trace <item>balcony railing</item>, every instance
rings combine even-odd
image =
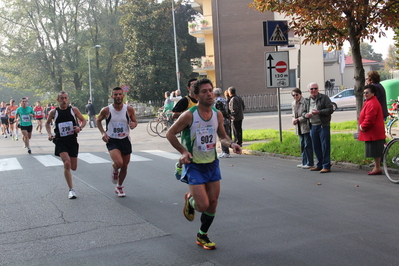
[[[197,19],[194,21],[188,22],[189,33],[192,34],[196,34],[207,33],[212,31],[212,16],[204,16],[204,17]]]
[[[191,66],[193,67],[193,71],[196,72],[204,71],[209,70],[214,70],[214,57],[213,55],[209,55],[207,56],[203,56],[200,58],[195,58],[191,59]]]

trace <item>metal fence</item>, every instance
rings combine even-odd
[[[266,94],[246,95],[240,95],[243,100],[246,107],[245,112],[255,112],[272,111],[276,111],[278,108],[278,99],[276,93],[270,93]],[[281,109],[290,109],[293,99],[291,95],[291,91],[280,91],[280,103]],[[340,91],[340,87],[336,85],[336,87],[326,90],[323,93],[330,97],[334,95]],[[303,97],[309,97],[309,93],[307,91],[302,93]]]
[[[278,108],[278,101],[276,93],[267,93],[263,94],[241,95],[240,96],[243,100],[246,107],[245,112],[255,112],[276,111]],[[133,103],[132,105],[135,109],[137,117],[143,117],[152,116],[156,114],[159,108],[163,106],[163,101],[151,101],[148,103]],[[280,95],[281,109],[291,109],[291,104],[293,100],[291,95],[291,91],[281,91]],[[333,88],[325,90],[321,92],[324,93],[330,97],[336,94],[341,90],[339,86],[336,86]],[[305,90],[302,95],[305,97],[309,97],[309,93]]]

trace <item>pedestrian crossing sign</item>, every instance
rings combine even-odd
[[[288,25],[287,21],[264,21],[263,23],[264,45],[265,46],[281,46],[288,45]]]

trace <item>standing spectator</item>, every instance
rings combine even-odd
[[[370,157],[374,158],[374,168],[368,172],[368,175],[382,175],[381,162],[381,158],[383,154],[385,139],[385,131],[383,119],[383,113],[381,105],[376,97],[379,92],[378,88],[373,84],[369,84],[364,87],[364,92],[363,92],[365,100],[363,107],[359,116],[359,134],[358,139],[361,141],[365,141],[365,157]]]
[[[320,173],[326,173],[331,172],[331,164],[330,157],[331,147],[330,138],[331,140],[330,126],[331,116],[333,112],[333,106],[331,100],[327,95],[319,93],[319,87],[317,83],[311,82],[313,83],[308,84],[308,89],[310,96],[306,102],[305,109],[302,113],[302,117],[309,119],[311,125],[311,129],[310,133],[313,147],[317,162],[316,166],[310,168],[310,171],[320,171]]]
[[[236,96],[236,91],[235,87],[229,87],[228,89],[229,95],[231,98],[229,102],[229,109],[231,114],[231,118],[233,122],[233,129],[234,141],[239,145],[242,147],[242,121],[244,117],[243,114],[245,107],[244,103],[241,97],[237,95]]]
[[[377,87],[377,92],[376,96],[382,108],[384,122],[389,113],[388,112],[386,97],[386,92],[384,88],[380,82],[380,76],[378,72],[376,71],[370,71],[367,73],[366,84],[366,85],[371,84]]]
[[[179,90],[175,90],[177,91],[173,91],[170,95],[170,100],[172,100],[174,104],[174,106],[176,105],[178,101],[182,98],[181,93],[181,91]]]
[[[166,91],[164,96],[165,98],[163,109],[163,113],[166,115],[170,114],[172,112],[173,106],[174,105],[172,100],[170,98],[170,94],[172,94],[168,91]]]
[[[92,100],[88,100],[88,104],[85,106],[85,110],[88,116],[89,120],[89,124],[90,128],[93,128],[92,123],[92,121],[95,128],[97,127],[96,122],[96,114],[94,106],[91,101]]]
[[[86,121],[82,115],[78,108],[69,106],[68,103],[68,94],[63,91],[58,93],[57,100],[59,104],[59,107],[51,110],[45,125],[49,141],[53,141],[55,145],[55,155],[60,157],[62,159],[64,166],[64,175],[69,188],[68,199],[76,199],[76,192],[73,185],[71,170],[75,171],[77,169],[79,145],[77,141],[77,137],[78,135],[86,125]],[[55,137],[51,132],[51,124],[54,119],[54,129]],[[77,119],[82,122],[80,127],[77,121]]]
[[[296,133],[299,137],[301,150],[302,163],[296,166],[303,169],[309,169],[314,166],[313,150],[311,137],[310,136],[310,129],[309,120],[302,117],[302,113],[305,109],[305,103],[306,101],[302,94],[300,89],[296,88],[291,91],[291,95],[293,96],[294,100],[292,103],[293,125],[295,125]]]
[[[181,153],[180,162],[185,165],[183,175],[187,177],[190,191],[186,193],[184,197],[185,201],[183,209],[183,214],[188,221],[193,221],[195,217],[195,211],[201,212],[201,224],[197,236],[196,243],[205,249],[210,250],[216,248],[216,244],[208,238],[208,231],[214,220],[220,191],[220,185],[221,175],[219,167],[219,161],[216,155],[216,145],[215,140],[218,135],[223,145],[231,147],[235,153],[241,154],[241,147],[231,141],[231,140],[224,131],[222,114],[213,109],[214,96],[213,91],[213,85],[209,79],[201,79],[196,82],[194,86],[194,91],[199,103],[182,114],[169,130],[167,133],[167,139],[175,149]],[[176,136],[180,132],[182,132],[182,143],[179,142]]]
[[[227,101],[221,96],[223,91],[219,88],[215,88],[213,91],[215,95],[216,99],[214,104],[215,108],[221,112],[223,116],[223,124],[227,135],[229,136],[230,134],[230,119],[228,111]],[[222,144],[221,143],[222,153],[218,156],[221,158],[229,158],[230,154],[229,147]]]

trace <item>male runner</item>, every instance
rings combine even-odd
[[[4,135],[4,138],[7,138],[8,130],[8,117],[6,113],[7,106],[5,102],[1,102],[0,112],[1,122],[2,131],[2,135]]]
[[[10,106],[7,107],[6,112],[7,115],[9,119],[10,135],[14,141],[15,140],[18,141],[18,130],[17,126],[15,122],[15,118],[17,107],[15,104],[15,100],[11,99],[10,102]]]
[[[40,134],[42,134],[42,121],[44,117],[44,111],[42,106],[41,105],[40,101],[38,101],[37,100],[36,105],[34,108],[35,116],[37,123],[36,131],[39,131]]]
[[[123,190],[123,183],[127,174],[127,170],[130,159],[130,155],[132,152],[132,147],[130,137],[130,129],[134,129],[137,125],[137,121],[134,108],[123,103],[124,94],[122,88],[116,86],[112,91],[111,97],[114,102],[108,106],[102,108],[96,120],[97,126],[102,135],[102,140],[105,142],[110,155],[113,162],[111,170],[111,179],[112,183],[117,184],[115,188],[115,193],[120,197],[125,197],[125,193]],[[102,120],[106,119],[106,129],[105,131],[102,125]]]
[[[73,186],[71,170],[75,171],[77,168],[77,159],[79,147],[77,140],[77,134],[86,126],[86,121],[77,107],[71,107],[68,103],[68,94],[63,91],[58,93],[57,101],[60,106],[50,111],[45,125],[49,141],[53,141],[55,145],[55,155],[60,157],[64,164],[64,175],[69,188],[68,199],[76,199],[76,192]],[[51,132],[51,124],[54,118],[54,127],[55,137]],[[76,117],[81,123],[80,127],[77,123]]]
[[[32,108],[33,107],[27,106],[28,101],[26,98],[22,98],[20,104],[21,102],[21,106],[17,108],[16,113],[16,117],[20,126],[21,130],[22,138],[24,142],[24,147],[27,148],[27,152],[31,155],[31,152],[29,140],[31,139],[32,133],[32,117],[34,117],[35,113]]]
[[[193,221],[195,214],[195,210],[201,213],[201,225],[197,237],[196,243],[206,249],[216,249],[216,244],[208,239],[207,232],[214,219],[220,191],[220,185],[221,175],[216,150],[216,137],[219,136],[221,142],[224,146],[232,148],[235,153],[241,154],[241,147],[230,139],[226,133],[224,127],[224,121],[222,113],[213,107],[215,96],[213,92],[213,85],[209,79],[200,79],[194,85],[194,93],[198,101],[198,105],[194,106],[180,116],[178,120],[174,123],[167,133],[167,138],[173,147],[181,153],[180,163],[184,165],[182,176],[187,176],[190,192],[185,193],[185,201],[183,213],[187,220]],[[180,132],[182,132],[182,143],[181,145],[176,136]]]

